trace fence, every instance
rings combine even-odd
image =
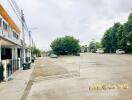
[[[10,59],[2,60],[2,62],[0,62],[0,81],[5,80],[15,72],[22,67],[23,62],[23,58],[19,58],[17,59],[13,59],[15,60]],[[26,62],[29,62],[30,61],[30,57],[26,57]]]
[[[2,60],[1,66],[0,66],[0,82],[2,80],[2,76],[5,81],[12,74],[16,71],[21,67],[21,59],[19,58],[18,59],[14,59],[15,60],[7,59],[7,60]],[[2,70],[2,69],[4,69]],[[3,71],[3,72],[2,72]]]

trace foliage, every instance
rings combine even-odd
[[[89,51],[92,52],[96,52],[96,42],[95,41],[91,41],[89,45]]]
[[[122,49],[126,51],[127,52],[132,52],[132,14],[130,14],[128,18],[128,21],[122,25],[120,23],[116,23],[105,32],[104,35],[102,39],[102,45],[104,49],[105,47],[105,52],[109,53],[113,53],[118,49]]]
[[[41,50],[37,48],[35,46],[31,48],[32,54],[33,55],[37,56],[38,57],[42,56],[41,55]]]
[[[102,48],[102,44],[100,42],[92,41],[91,41],[89,45],[89,51],[95,53],[97,50],[97,48]]]
[[[106,31],[102,40],[102,45],[104,49],[105,47],[105,52],[111,53],[115,52],[118,47],[117,39],[118,41],[117,36],[118,38],[118,31],[121,25],[120,23],[115,23],[113,27],[110,28]]]
[[[80,50],[79,40],[78,40],[71,36],[64,36],[66,37],[61,37],[56,39],[52,42],[50,46],[51,46],[52,49],[55,54],[60,55],[74,54],[78,53]]]
[[[96,50],[98,48],[102,48],[102,44],[100,42],[96,42]]]

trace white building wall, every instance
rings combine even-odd
[[[13,20],[17,26],[18,26],[21,31],[22,31],[22,25],[20,21],[20,18],[19,20],[16,14],[13,10],[8,1],[9,0],[0,0],[0,4],[2,4],[2,5],[6,11],[7,11],[9,15]],[[27,31],[28,30],[24,30],[25,36],[25,41],[28,46],[29,44],[29,35]],[[22,37],[24,36],[21,34],[20,33],[20,38],[23,39]]]
[[[2,4],[2,5],[6,11],[7,11],[9,15],[17,25],[21,30],[21,28],[22,26],[20,21],[15,13],[9,3],[8,0],[0,0],[0,4]]]

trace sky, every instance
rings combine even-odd
[[[131,11],[132,13],[132,0],[16,0],[16,1],[20,7],[20,8],[24,10],[25,17],[28,25],[32,32],[32,36],[36,44],[36,46],[44,50],[49,50],[50,48],[50,44],[55,38],[67,35],[76,36],[74,37],[80,40],[80,44],[88,44],[92,39],[99,41],[102,37],[105,31],[110,27],[116,22],[120,22],[123,23],[128,20],[127,19],[128,16]],[[32,30],[34,28],[37,30]],[[8,8],[8,6],[5,7]]]

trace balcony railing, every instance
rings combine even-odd
[[[3,67],[3,72],[0,73],[3,73],[3,75],[1,74],[0,78],[1,77],[2,77],[2,75],[4,80],[5,78],[5,80],[15,72],[20,68],[22,64],[21,65],[21,60],[23,60],[19,58],[17,59],[13,59],[15,60],[10,59],[2,60],[2,66],[0,66],[1,67]],[[0,79],[0,81],[1,81],[1,80]],[[1,79],[2,79],[2,78],[1,78]]]
[[[19,37],[18,39],[14,37],[13,36],[13,32],[9,32],[5,30],[0,29],[0,35],[1,37],[6,39],[12,42],[21,46],[22,46],[23,43],[21,39]]]

